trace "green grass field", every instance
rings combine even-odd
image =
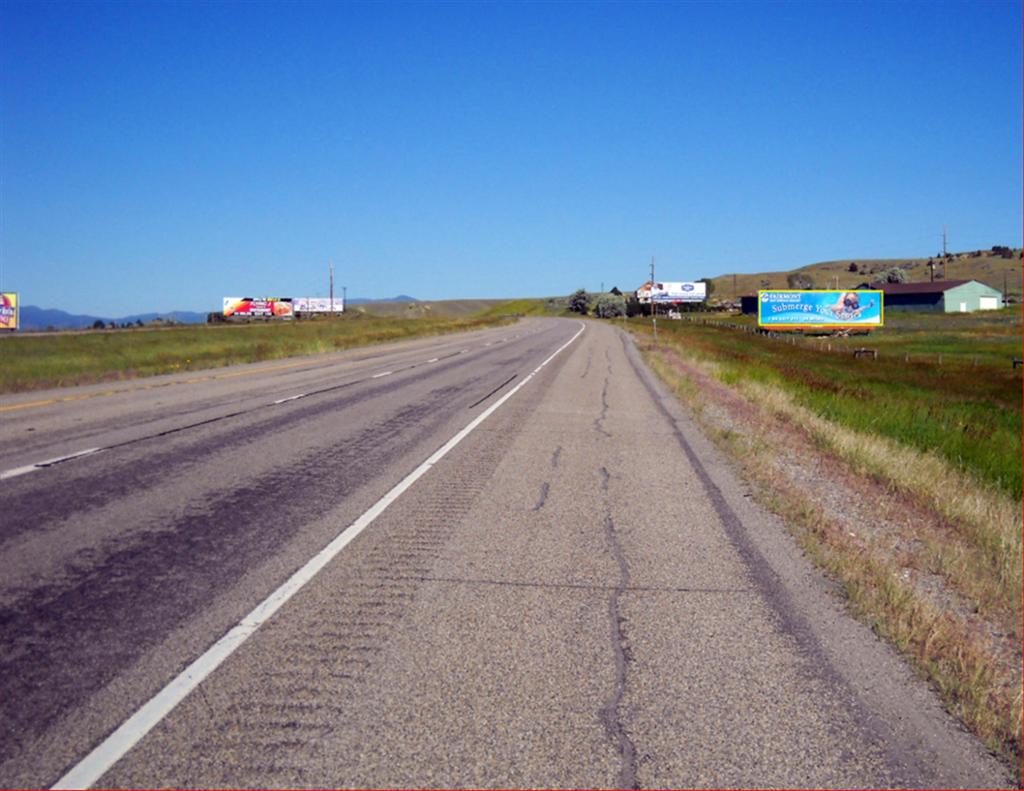
[[[951,316],[906,314],[887,317],[887,326],[867,337],[804,339],[792,344],[785,339],[751,334],[716,323],[659,320],[659,330],[694,353],[725,366],[723,375],[728,382],[744,378],[784,387],[803,405],[826,418],[853,429],[885,436],[921,450],[932,451],[1016,499],[1021,498],[1021,373],[1011,365],[1022,349],[1020,313],[1008,311]],[[855,359],[851,352],[854,347],[878,348],[879,359]],[[718,321],[737,322],[735,316]],[[634,319],[640,325],[648,320]]]
[[[508,320],[506,314],[407,318],[384,318],[354,312],[334,320],[270,322],[236,325],[198,325],[151,329],[57,333],[41,335],[25,334],[0,338],[0,350],[4,363],[0,368],[0,394],[188,371],[297,356],[330,352],[377,343],[500,325]]]

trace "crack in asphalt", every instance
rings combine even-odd
[[[852,720],[859,724],[868,742],[878,746],[887,769],[892,773],[892,785],[921,786],[920,777],[931,777],[926,764],[906,746],[907,742],[900,738],[893,739],[894,732],[891,726],[869,710],[856,690],[832,661],[808,620],[794,605],[784,582],[754,542],[746,526],[730,506],[666,405],[672,396],[662,396],[653,374],[644,364],[631,338],[622,333],[620,337],[627,359],[661,414],[666,418],[685,457],[693,469],[724,529],[725,534],[751,575],[757,592],[773,613],[781,630],[793,639],[805,661],[807,672],[818,677],[838,694],[846,698],[855,712]]]
[[[625,631],[625,619],[621,611],[621,597],[630,587],[631,576],[622,545],[615,527],[607,497],[611,475],[607,468],[602,466],[599,471],[601,478],[601,490],[605,496],[605,510],[604,531],[610,552],[619,569],[619,581],[611,590],[608,599],[608,611],[612,648],[615,661],[615,683],[611,694],[600,711],[600,717],[609,738],[616,747],[621,760],[618,782],[619,789],[638,789],[636,748],[623,723],[621,708],[626,689],[628,665],[632,660]]]
[[[473,408],[479,405],[506,386],[516,378],[518,374],[514,374],[498,385],[478,400],[471,404],[470,404],[468,408]]]
[[[540,511],[544,506],[550,490],[550,485],[548,482],[544,482],[541,487],[539,499],[535,506],[531,510],[534,512]]]
[[[558,446],[552,455],[551,462],[551,468],[556,469],[559,464],[562,451],[562,446]]]
[[[592,351],[589,351],[587,356],[586,363],[584,370],[580,376],[581,379],[585,379],[588,374],[591,366],[592,358]]]

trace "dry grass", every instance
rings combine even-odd
[[[150,330],[99,331],[78,333],[28,334],[4,337],[0,342],[4,363],[0,368],[0,393],[15,392],[127,379],[337,351],[386,342],[501,325],[512,320],[504,316],[401,318],[378,318],[353,313],[333,320],[255,323],[250,325],[197,325]]]
[[[690,409],[707,434],[737,460],[758,491],[762,502],[784,518],[810,556],[842,584],[852,610],[904,653],[939,692],[951,712],[1018,771],[1021,754],[1021,525],[1019,504],[937,456],[831,422],[796,403],[784,389],[732,376],[732,367],[696,357],[681,343],[670,339],[655,347],[641,345],[653,369]],[[870,503],[878,517],[852,531],[849,516],[825,507],[821,494],[794,475],[793,459],[811,448],[813,459],[804,461],[828,479],[826,488],[841,488],[856,501]],[[793,443],[780,448],[780,436]]]

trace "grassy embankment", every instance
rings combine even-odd
[[[725,450],[740,460],[766,503],[786,519],[809,554],[841,582],[853,609],[912,659],[921,673],[932,681],[953,711],[994,750],[1017,766],[1020,758],[1021,714],[1021,379],[1010,363],[1020,352],[1020,318],[1015,312],[969,316],[887,317],[888,327],[870,338],[830,339],[832,353],[819,340],[770,338],[710,323],[659,321],[659,344],[653,347],[646,321],[631,324],[654,367]],[[837,463],[842,472],[861,482],[846,490],[847,497],[877,497],[880,511],[885,500],[888,516],[873,523],[869,513],[858,525],[806,484],[807,473],[791,474],[803,451]],[[879,360],[853,359],[849,346],[880,348]],[[903,516],[891,517],[893,502]]]
[[[103,330],[81,333],[60,333],[35,336],[28,334],[0,339],[0,351],[4,362],[0,369],[0,392],[18,392],[53,387],[112,381],[322,353],[397,340],[496,326],[508,321],[511,310],[501,311],[492,305],[492,315],[387,318],[354,312],[334,320],[259,323],[236,325],[199,325],[137,330]]]

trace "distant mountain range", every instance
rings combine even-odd
[[[20,309],[21,328],[26,330],[67,329],[77,329],[90,328],[99,320],[108,325],[113,322],[120,326],[124,324],[135,324],[140,321],[145,324],[157,319],[187,324],[206,323],[208,314],[190,311],[174,311],[163,313],[152,313],[134,314],[116,318],[82,314],[72,314],[62,310],[41,308],[33,305],[23,305]],[[348,304],[353,305],[374,302],[417,302],[416,298],[405,295],[399,295],[388,299],[376,300],[361,298],[350,298]]]

